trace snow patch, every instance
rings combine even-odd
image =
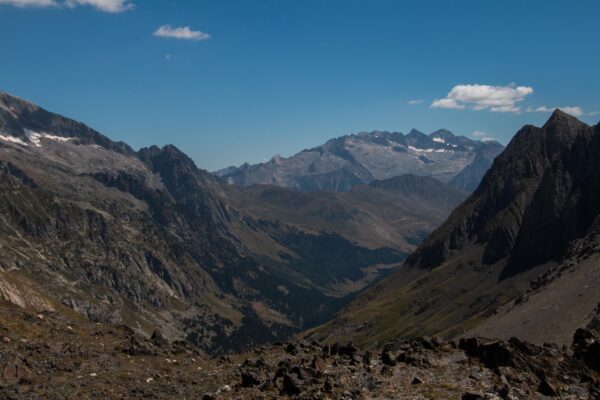
[[[435,142],[445,144],[445,140],[443,138],[439,137],[434,137],[431,139]]]
[[[63,137],[49,134],[45,133],[41,133],[29,130],[25,130],[27,136],[30,142],[31,142],[37,147],[42,147],[40,139],[42,138],[55,141],[62,142],[67,142],[71,140],[76,139],[71,137]]]
[[[10,142],[24,146],[28,146],[28,144],[23,141],[19,138],[11,136],[0,135],[0,140],[2,140]]]
[[[422,149],[414,147],[409,145],[408,148],[409,149],[416,152],[431,152],[435,149]]]
[[[422,149],[411,146],[408,146],[409,149],[416,152],[421,153],[434,153],[432,152],[439,153],[445,153],[454,152],[454,150],[444,149],[434,149],[432,148]]]

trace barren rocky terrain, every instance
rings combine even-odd
[[[347,342],[326,344],[296,340],[259,347],[248,353],[212,356],[200,352],[185,342],[168,342],[158,333],[147,339],[122,326],[88,322],[81,318],[71,319],[56,313],[31,314],[5,303],[0,309],[0,396],[4,399],[261,399],[285,398],[306,399],[538,399],[550,398],[575,399],[594,399],[600,397],[600,338],[597,324],[578,331],[572,346],[545,345],[537,346],[519,340],[495,341],[473,338],[450,342],[435,338],[416,338],[412,340],[396,340],[362,348]]]

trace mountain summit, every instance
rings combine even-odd
[[[323,145],[303,151],[289,158],[277,156],[268,162],[254,165],[245,164],[239,167],[229,167],[214,173],[230,183],[245,186],[257,184],[271,184],[306,191],[324,190],[345,191],[358,184],[387,179],[406,174],[413,174],[433,177],[460,189],[470,191],[475,188],[495,157],[502,151],[503,146],[496,142],[484,142],[471,140],[463,136],[456,136],[450,132],[442,129],[427,135],[413,128],[407,136],[397,132],[374,131],[345,136],[330,140]]]
[[[591,127],[557,109],[543,127],[525,126],[514,137],[503,153],[498,156],[474,193],[452,212],[448,220],[432,233],[407,260],[401,270],[361,296],[320,332],[336,336],[336,332],[354,330],[358,338],[365,341],[397,335],[440,334],[452,337],[467,332],[507,338],[514,335],[534,341],[569,341],[576,327],[581,327],[600,311],[597,306],[600,302],[600,191],[600,125]]]

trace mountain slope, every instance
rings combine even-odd
[[[0,297],[33,311],[50,310],[70,315],[75,312],[95,321],[122,323],[148,335],[157,327],[170,339],[185,338],[209,351],[238,350],[262,342],[276,340],[326,320],[367,285],[391,271],[414,248],[418,240],[440,223],[464,195],[450,187],[440,191],[448,199],[444,206],[428,202],[417,193],[410,197],[379,190],[373,199],[365,195],[314,193],[307,197],[302,193],[281,189],[282,202],[268,201],[269,188],[254,188],[247,190],[226,184],[208,172],[198,169],[191,159],[173,146],[144,148],[135,153],[128,145],[114,142],[82,124],[48,112],[28,102],[0,92]],[[359,225],[369,225],[369,236],[359,234]],[[378,195],[387,196],[387,205],[376,201]]]
[[[593,128],[557,110],[542,128],[527,126],[519,131],[503,153],[498,156],[475,192],[451,214],[447,221],[430,235],[407,260],[401,270],[361,296],[328,324],[312,333],[317,336],[335,336],[352,332],[360,340],[366,341],[398,335],[437,334],[456,336],[481,324],[481,329],[472,332],[504,337],[519,333],[537,342],[569,340],[575,328],[583,325],[597,312],[593,309],[600,301],[600,291],[588,290],[574,283],[589,279],[589,288],[600,288],[600,258],[597,254],[600,243],[600,174],[600,130],[598,126]],[[561,309],[569,305],[570,321],[560,324],[550,323],[554,317],[549,304]],[[523,307],[526,298],[535,299]],[[557,306],[556,300],[565,301]]]
[[[266,184],[281,186],[303,191],[329,190],[336,191],[347,191],[357,184],[388,179],[399,175],[412,174],[433,177],[463,190],[473,190],[493,160],[504,147],[495,141],[487,142],[474,141],[462,136],[457,136],[446,130],[440,130],[427,135],[413,129],[409,134],[382,132],[361,133],[332,139],[320,146],[305,150],[289,158],[275,157],[268,162],[254,165],[245,164],[237,168],[232,166],[214,173],[231,183],[243,186]]]
[[[383,181],[375,181],[368,185],[358,185],[347,192],[300,192],[275,186],[257,185],[243,190],[231,185],[230,190],[236,193],[237,205],[261,220],[275,214],[287,222],[324,232],[336,232],[366,247],[375,248],[383,245],[395,248],[403,252],[410,253],[421,239],[438,226],[454,207],[467,197],[467,193],[428,177],[406,175]]]

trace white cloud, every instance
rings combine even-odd
[[[584,112],[581,107],[575,106],[554,107],[540,106],[539,107],[533,108],[531,107],[526,110],[528,112],[552,112],[557,108],[564,112],[573,116],[578,117],[584,115]]]
[[[493,135],[487,132],[476,130],[470,135],[482,141],[492,141],[496,140],[493,136]]]
[[[482,110],[488,110],[494,112],[512,112],[517,113],[521,111],[518,103],[524,100],[525,97],[533,93],[533,88],[525,86],[517,86],[513,84],[506,86],[496,86],[473,84],[466,85],[455,85],[445,98],[441,99],[437,99],[431,104],[431,108],[463,109]]]
[[[62,2],[55,0],[0,0],[0,4],[5,4],[20,7],[39,7],[62,6],[73,8],[77,6],[84,5],[91,6],[101,11],[113,13],[118,13],[129,10],[134,8],[134,4],[129,1],[131,0],[65,0]]]
[[[40,7],[57,6],[58,4],[53,0],[0,0],[0,5],[4,4],[9,5],[20,7]]]
[[[555,109],[553,108],[552,108],[544,106],[541,106],[536,108],[532,107],[527,108],[526,112],[551,112]]]
[[[595,116],[600,114],[600,111],[595,111],[588,113],[588,116]]]
[[[154,36],[169,38],[173,38],[187,40],[196,40],[194,41],[206,40],[210,38],[209,34],[198,31],[193,31],[189,26],[179,27],[174,28],[169,25],[163,25],[154,32]]]
[[[407,102],[408,105],[415,105],[423,103],[423,100],[419,99],[412,99]]]
[[[584,112],[581,107],[575,106],[566,106],[564,107],[558,107],[560,110],[573,116],[574,116],[578,117],[583,115],[585,113]]]
[[[165,54],[165,58],[168,62],[169,61],[174,57],[170,54]]]
[[[88,5],[93,7],[101,11],[113,13],[118,13],[133,9],[135,5],[128,0],[66,0],[65,5],[69,7],[74,7],[80,5]]]
[[[431,104],[431,108],[436,108],[457,109],[466,109],[465,105],[459,103],[457,100],[449,98],[445,98],[443,99],[437,99]]]

